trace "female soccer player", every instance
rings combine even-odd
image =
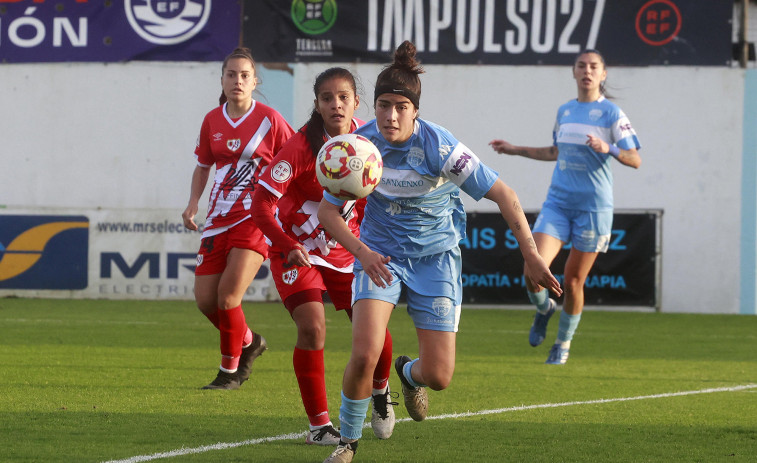
[[[415,324],[419,347],[419,358],[398,357],[395,361],[409,415],[416,421],[422,421],[427,415],[426,385],[434,390],[443,390],[450,384],[455,364],[455,346],[462,301],[461,259],[458,244],[465,234],[465,213],[460,196],[461,189],[477,200],[485,197],[495,202],[515,235],[528,266],[527,277],[561,295],[559,284],[537,252],[524,214],[514,191],[499,179],[497,173],[482,164],[475,154],[444,128],[418,118],[421,85],[419,77],[423,70],[416,58],[416,47],[406,40],[395,51],[393,63],[385,68],[377,78],[374,94],[376,119],[355,131],[369,139],[381,150],[384,164],[382,179],[375,191],[368,196],[359,238],[352,234],[339,214],[344,202],[325,192],[319,208],[319,218],[328,233],[356,257],[353,287],[353,339],[351,356],[345,370],[340,411],[341,441],[325,462],[350,462],[356,452],[371,394],[371,374],[379,358],[387,324],[404,285],[407,292],[407,310]]]
[[[641,148],[636,134],[624,112],[605,97],[604,83],[607,73],[602,55],[597,50],[586,50],[578,55],[573,67],[573,76],[577,84],[578,98],[567,102],[558,109],[553,135],[554,144],[546,147],[515,146],[503,140],[495,139],[489,143],[497,153],[519,155],[537,160],[557,161],[547,196],[533,230],[537,247],[542,258],[550,265],[564,244],[568,243],[572,245],[565,267],[564,284],[565,292],[564,309],[560,316],[557,338],[548,355],[547,364],[565,364],[568,358],[571,341],[580,320],[584,302],[584,283],[599,252],[606,252],[609,245],[613,214],[613,200],[611,162],[613,157],[626,166],[638,168],[642,162],[637,150]],[[548,321],[555,311],[556,301],[550,298],[546,289],[532,281],[527,281],[528,297],[537,309],[529,335],[529,343],[535,347],[544,341]]]
[[[248,48],[236,48],[224,61],[222,67],[222,105],[210,111],[204,118],[195,152],[197,163],[192,178],[188,205],[182,215],[185,227],[191,230],[199,230],[194,218],[198,211],[198,203],[208,180],[211,166],[215,165],[215,176],[195,272],[195,298],[199,309],[220,332],[221,364],[216,378],[203,389],[236,389],[249,378],[253,361],[267,348],[265,339],[257,333],[253,333],[246,323],[241,304],[243,296],[267,255],[267,246],[264,236],[251,219],[250,209],[255,181],[284,143],[294,131],[278,112],[251,97],[257,83],[255,64]]]
[[[336,67],[322,72],[314,83],[315,107],[308,121],[284,146],[271,163],[272,167],[261,176],[253,201],[253,219],[272,243],[270,256],[272,273],[278,292],[297,327],[297,339],[293,355],[293,364],[310,427],[306,440],[307,444],[336,445],[340,437],[329,418],[324,369],[324,349],[326,330],[323,294],[326,290],[336,309],[344,310],[351,319],[351,288],[354,257],[326,234],[317,219],[318,206],[324,194],[315,174],[316,155],[330,137],[351,132],[364,122],[352,117],[360,102],[354,77],[347,69]],[[388,438],[392,433],[395,421],[388,382],[392,361],[392,340],[387,329],[378,364],[373,373],[373,432],[380,438]],[[351,233],[359,235],[359,223],[365,203],[365,199],[345,203],[339,213]]]

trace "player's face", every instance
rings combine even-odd
[[[574,65],[573,70],[574,77],[577,83],[580,92],[590,92],[599,91],[600,83],[606,79],[607,72],[600,56],[595,53],[584,53],[579,56]]]
[[[257,83],[255,71],[250,60],[243,58],[233,58],[228,61],[222,77],[222,85],[223,91],[229,101],[235,103],[242,103],[249,102],[252,97],[252,92],[255,88]]]
[[[325,130],[331,136],[350,133],[351,123],[355,111],[359,105],[359,97],[355,94],[351,82],[342,78],[334,78],[326,81],[321,85],[316,99],[314,103],[317,112],[323,117]]]
[[[377,98],[375,112],[377,124],[381,133],[388,142],[395,144],[399,144],[408,140],[414,132],[414,122],[417,116],[418,110],[408,98],[401,95],[386,93],[381,95]]]

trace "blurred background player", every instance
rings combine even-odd
[[[426,385],[434,390],[443,390],[449,385],[454,371],[456,342],[462,299],[461,256],[458,244],[464,237],[466,216],[460,196],[460,189],[479,201],[483,196],[495,202],[514,233],[528,266],[525,276],[561,295],[559,284],[537,252],[524,214],[515,193],[445,128],[418,118],[421,85],[419,75],[423,70],[416,58],[416,47],[406,40],[395,51],[393,63],[382,70],[376,81],[374,97],[376,119],[355,130],[379,147],[384,162],[382,179],[375,191],[368,196],[359,238],[354,235],[341,217],[344,202],[325,192],[319,208],[319,218],[327,232],[356,257],[353,287],[353,339],[351,356],[345,369],[340,412],[341,438],[338,446],[325,462],[350,462],[355,454],[371,396],[371,377],[382,350],[386,328],[403,286],[407,292],[407,310],[415,325],[419,347],[419,358],[397,357],[395,367],[401,381],[405,404],[409,414],[416,422],[425,419],[427,412]]]
[[[564,278],[565,299],[559,322],[557,338],[549,353],[546,364],[565,364],[568,359],[571,341],[580,320],[584,302],[584,284],[599,252],[607,252],[611,233],[613,214],[613,178],[611,168],[612,157],[627,166],[638,168],[642,162],[637,150],[641,148],[636,134],[624,112],[606,98],[604,84],[607,73],[602,55],[597,50],[586,50],[578,55],[573,66],[573,78],[577,81],[578,98],[563,104],[558,110],[553,133],[554,145],[543,147],[515,146],[504,140],[495,139],[489,143],[497,153],[519,155],[536,160],[557,161],[546,200],[534,226],[533,233],[540,255],[550,265],[566,242],[572,245],[565,265]],[[528,297],[537,309],[529,335],[529,343],[535,347],[542,343],[546,335],[547,324],[556,309],[556,301],[550,298],[546,289],[527,279]]]
[[[248,326],[241,306],[242,298],[267,255],[267,246],[264,236],[251,219],[250,208],[256,178],[268,165],[274,155],[294,131],[278,112],[252,98],[252,93],[257,84],[255,64],[248,48],[237,48],[223,61],[221,105],[210,111],[204,118],[195,152],[197,164],[192,176],[188,205],[182,215],[184,226],[192,231],[199,228],[193,219],[198,211],[198,203],[208,180],[211,166],[215,165],[215,177],[209,200],[208,212],[202,235],[195,273],[194,293],[198,308],[220,332],[221,364],[216,378],[203,389],[236,389],[249,378],[253,361],[267,348],[265,339],[257,333],[253,333]]]
[[[271,163],[271,167],[261,177],[253,201],[253,218],[272,244],[270,256],[272,273],[278,292],[297,327],[297,339],[293,355],[293,364],[305,410],[310,423],[310,431],[305,439],[308,444],[336,445],[340,437],[329,418],[325,381],[324,352],[326,329],[323,295],[326,290],[337,311],[344,309],[351,320],[351,288],[354,257],[326,234],[317,219],[317,212],[323,193],[315,172],[317,154],[326,141],[334,136],[351,132],[364,122],[353,117],[360,103],[354,76],[346,69],[335,67],[321,73],[314,82],[315,106],[308,121],[284,146]],[[392,433],[395,421],[388,382],[392,361],[392,339],[387,329],[379,360],[373,373],[373,403],[372,428],[378,438],[388,438]],[[339,214],[352,234],[359,237],[359,225],[365,203],[363,199],[345,202]]]

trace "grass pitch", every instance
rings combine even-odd
[[[430,392],[429,420],[419,424],[408,419],[401,400],[396,409],[398,420],[392,439],[380,442],[366,428],[355,462],[423,462],[478,461],[578,462],[595,461],[632,462],[757,462],[757,316],[705,315],[585,311],[566,366],[543,365],[558,324],[553,319],[544,345],[532,349],[526,340],[533,312],[517,310],[463,310],[458,338],[457,367],[451,386],[443,392]],[[0,461],[5,462],[303,462],[321,462],[333,449],[303,444],[307,424],[291,363],[296,328],[281,304],[244,304],[249,324],[266,337],[270,349],[255,362],[252,379],[237,391],[205,391],[198,388],[213,380],[219,361],[217,333],[191,302],[0,299]],[[347,317],[328,308],[327,381],[332,420],[338,424],[340,381],[349,354],[351,334]],[[403,308],[397,308],[390,324],[396,355],[417,355],[415,332]],[[394,373],[389,382],[397,392],[401,387]]]

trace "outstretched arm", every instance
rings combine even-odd
[[[501,154],[518,155],[532,159],[546,161],[555,161],[558,156],[558,150],[556,146],[534,147],[516,146],[504,140],[498,139],[494,139],[489,144],[496,152]]]
[[[497,204],[503,217],[507,222],[517,240],[526,264],[524,268],[527,278],[536,286],[542,286],[552,291],[555,295],[559,296],[563,293],[559,282],[550,271],[547,265],[539,254],[524,213],[521,207],[516,192],[499,179],[495,183],[485,196]]]

